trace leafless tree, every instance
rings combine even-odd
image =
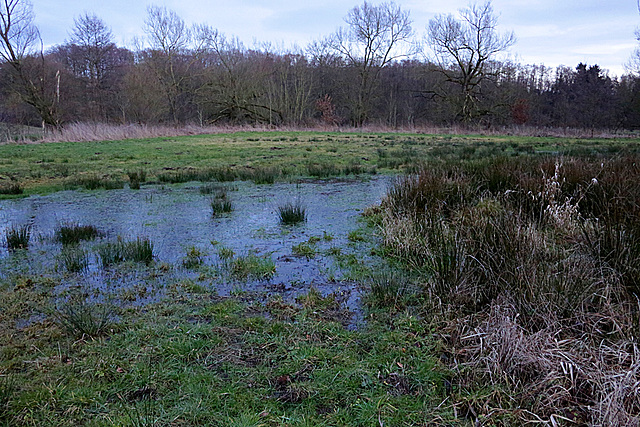
[[[366,121],[374,87],[379,78],[381,70],[391,62],[410,54],[410,43],[413,33],[409,12],[403,10],[393,2],[389,2],[373,5],[365,1],[361,6],[357,6],[350,10],[345,19],[347,27],[341,28],[328,39],[327,43],[347,61],[349,65],[358,69],[360,82],[356,97],[354,112],[354,124],[361,125]]]
[[[186,88],[190,75],[190,68],[198,59],[198,54],[200,50],[197,46],[193,48],[192,43],[200,39],[194,37],[194,31],[187,26],[183,19],[178,16],[175,12],[164,7],[150,6],[147,10],[148,14],[144,24],[143,29],[146,34],[151,50],[144,53],[146,63],[156,75],[163,87],[168,104],[171,117],[176,125],[179,121],[180,111],[183,105],[186,94]]]
[[[451,15],[438,15],[429,22],[427,40],[434,52],[441,69],[448,81],[458,86],[460,99],[459,114],[463,120],[470,120],[476,113],[477,94],[483,81],[494,74],[487,67],[496,55],[509,49],[516,41],[514,33],[510,32],[502,34],[497,31],[497,18],[490,0],[482,4],[473,4],[466,8],[459,11],[459,19]]]
[[[56,97],[52,98],[46,95],[45,90],[46,81],[44,67],[44,58],[41,51],[41,63],[38,71],[33,60],[29,61],[28,57],[34,48],[34,44],[39,40],[39,33],[37,27],[33,24],[34,16],[32,5],[28,0],[0,0],[0,59],[10,67],[12,71],[11,76],[14,81],[13,87],[20,95],[24,101],[35,108],[41,117],[44,125],[59,126],[56,109]]]

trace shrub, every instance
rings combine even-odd
[[[31,229],[30,225],[24,225],[18,226],[11,227],[5,230],[5,236],[7,248],[11,251],[21,249],[27,249],[29,244]]]
[[[306,207],[298,200],[295,202],[288,202],[283,205],[278,207],[278,213],[281,223],[287,225],[291,225],[306,221],[307,220],[306,211]]]

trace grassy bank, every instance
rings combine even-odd
[[[49,192],[69,188],[120,188],[127,182],[136,186],[146,181],[173,182],[247,179],[266,183],[298,176],[323,177],[374,172],[393,173],[415,170],[424,161],[431,158],[481,158],[496,155],[519,155],[536,152],[571,153],[577,152],[612,151],[638,146],[638,140],[614,140],[479,136],[426,135],[389,133],[385,134],[300,132],[240,132],[236,133],[118,141],[13,145],[0,145],[0,197],[21,197],[28,194]]]

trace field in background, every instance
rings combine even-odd
[[[388,133],[293,132],[242,132],[94,142],[65,142],[46,144],[10,144],[0,146],[0,196],[41,193],[76,188],[120,188],[130,181],[140,181],[140,173],[149,182],[173,182],[245,179],[267,182],[304,176],[321,178],[360,173],[402,173],[417,170],[423,162],[431,158],[480,158],[499,155],[514,156],[533,153],[568,154],[604,151],[615,152],[625,149],[634,149],[640,143],[638,139],[591,139],[507,136],[473,136]]]

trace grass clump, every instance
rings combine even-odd
[[[201,250],[195,246],[189,247],[185,256],[182,260],[182,266],[187,269],[194,269],[200,267],[204,262],[204,258],[205,254]]]
[[[12,251],[20,249],[27,249],[30,241],[31,229],[30,225],[22,225],[20,226],[13,226],[5,230],[5,239],[8,250]]]
[[[295,255],[306,257],[308,259],[314,258],[316,254],[316,250],[313,244],[308,242],[302,242],[292,246],[292,250]]]
[[[132,241],[125,241],[120,238],[115,242],[109,242],[99,245],[97,249],[97,253],[101,261],[102,267],[106,267],[124,262],[139,262],[149,264],[153,261],[153,243],[147,238],[139,237]]]
[[[306,208],[298,199],[296,202],[288,202],[283,205],[279,206],[277,210],[279,218],[281,223],[285,225],[292,225],[307,221]]]
[[[260,280],[270,279],[275,274],[276,268],[274,261],[268,256],[259,256],[254,253],[249,253],[249,254],[233,258],[230,262],[229,266],[231,276],[237,279],[241,279],[254,278]]]
[[[76,338],[81,338],[85,337],[94,338],[105,335],[113,329],[115,325],[114,318],[114,309],[109,305],[89,302],[84,297],[77,295],[72,295],[69,299],[63,302],[59,303],[51,313],[57,324],[70,336]]]
[[[21,185],[17,183],[11,183],[7,184],[0,184],[0,195],[18,195],[23,194],[24,191]]]
[[[233,211],[233,205],[230,199],[224,198],[214,198],[210,200],[210,205],[212,212],[212,216],[217,216],[224,213],[229,213]]]
[[[92,225],[83,225],[71,222],[58,225],[54,233],[54,239],[59,242],[64,246],[69,245],[77,245],[82,241],[93,240],[100,235],[99,229]]]
[[[68,272],[77,273],[84,271],[88,268],[89,262],[89,254],[83,249],[78,246],[67,246],[69,247],[64,247],[58,257],[60,262]]]

